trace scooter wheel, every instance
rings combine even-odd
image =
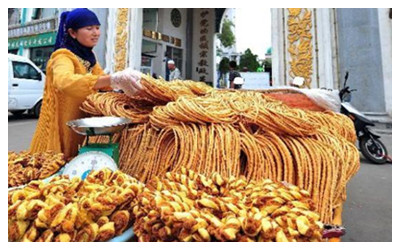
[[[369,137],[362,137],[359,143],[361,152],[367,159],[376,164],[383,164],[387,162],[387,158],[388,152],[386,148],[382,142],[378,139],[373,139]]]

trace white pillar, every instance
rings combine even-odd
[[[114,57],[115,38],[116,32],[115,33],[116,27],[116,17],[117,9],[115,8],[110,8],[108,12],[108,21],[107,19],[108,25],[107,30],[106,51],[106,56],[104,72],[107,73],[113,73],[114,65],[115,64]]]
[[[314,71],[319,79],[318,83],[318,87],[324,87],[332,89],[334,88],[333,65],[333,50],[332,37],[331,22],[331,10],[327,8],[317,8],[315,13],[317,14],[315,18],[316,22],[316,30],[315,34],[317,39],[315,41],[318,50],[316,54],[317,60],[317,65],[313,65],[318,67],[318,72],[316,72],[316,67],[314,67]]]
[[[320,68],[318,64],[319,64],[319,58],[320,50],[318,40],[321,35],[319,34],[318,33],[316,21],[317,17],[317,8],[307,8],[307,10],[311,12],[312,17],[311,18],[311,28],[310,33],[312,34],[311,43],[312,49],[311,47],[312,53],[312,68],[311,81],[310,88],[316,88],[323,87],[320,84],[319,73],[321,69]]]
[[[212,39],[213,39],[212,43],[213,47],[212,53],[213,53],[212,67],[213,77],[213,87],[216,88],[218,83],[217,64],[216,66],[217,62],[216,48],[217,44],[217,33],[215,33]]]
[[[272,78],[273,86],[277,86],[286,85],[286,59],[285,61],[286,55],[286,47],[285,49],[286,40],[284,31],[285,31],[284,15],[283,13],[284,9],[280,8],[271,8],[271,18],[272,52]]]
[[[384,89],[385,101],[386,112],[392,117],[392,21],[389,17],[389,8],[378,8],[378,16],[379,24],[381,51],[382,58],[383,78],[383,85]]]
[[[129,50],[128,63],[129,67],[134,69],[136,70],[140,70],[141,62],[142,41],[143,29],[143,9],[141,8],[132,8],[131,10],[130,8],[129,38]]]

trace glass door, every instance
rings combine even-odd
[[[167,46],[166,49],[166,55],[167,59],[165,63],[166,71],[166,79],[170,80],[169,79],[169,72],[170,74],[167,64],[168,60],[172,60],[174,61],[177,68],[178,68],[182,75],[183,75],[183,71],[182,67],[183,63],[183,50],[181,49],[169,46]]]

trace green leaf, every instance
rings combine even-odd
[[[223,24],[221,34],[220,32],[217,36],[218,38],[221,42],[223,46],[227,48],[230,47],[235,44],[235,36],[230,28],[235,25],[230,21],[231,20],[225,19]]]

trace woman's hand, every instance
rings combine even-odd
[[[100,76],[97,81],[93,88],[93,89],[97,90],[104,89],[110,87],[111,83],[111,76],[109,75],[105,75],[107,76]]]
[[[142,72],[136,71],[130,68],[126,69],[112,74],[111,77],[111,87],[117,89],[123,90],[126,95],[130,96],[139,95],[142,90],[142,86],[140,83],[141,76]]]

